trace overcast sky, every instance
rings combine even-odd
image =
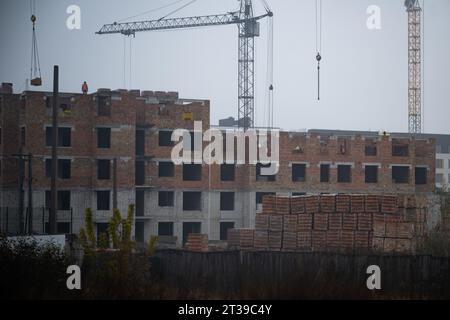
[[[315,27],[315,0],[267,0],[274,13],[274,57],[275,125],[284,129],[295,130],[317,128],[334,129],[407,131],[407,16],[402,0],[323,0],[323,16],[321,92],[322,100],[317,102],[317,89]],[[120,35],[95,35],[102,25],[166,5],[175,0],[36,0],[38,42],[43,81],[43,86],[39,90],[51,91],[52,67],[57,63],[60,67],[60,89],[66,92],[79,92],[82,81],[87,81],[91,91],[101,88],[130,88],[128,57],[124,84],[124,37]],[[131,42],[131,89],[178,91],[183,98],[210,99],[212,123],[217,125],[218,119],[237,115],[237,27],[233,25],[190,30],[140,33]],[[425,13],[425,131],[431,133],[450,133],[450,105],[448,95],[450,88],[450,0],[421,0]],[[13,82],[16,93],[25,90],[25,79],[30,78],[31,35],[30,0],[0,0],[0,82]],[[264,20],[261,26],[262,35],[257,41],[257,90],[256,105],[258,125],[265,125],[267,46],[267,26]],[[197,0],[194,4],[175,14],[173,17],[225,13],[239,8],[237,0]],[[81,30],[70,30],[66,27],[67,7],[74,4],[81,8]],[[381,9],[381,30],[369,30],[366,26],[368,15],[366,11],[369,5],[378,5]],[[158,19],[175,7],[138,17],[137,20]],[[265,13],[260,0],[254,0],[256,14]],[[126,39],[126,55],[129,56],[130,40]]]

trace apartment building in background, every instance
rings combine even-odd
[[[261,175],[261,164],[174,164],[170,158],[174,143],[171,139],[173,130],[180,128],[187,129],[195,140],[194,121],[202,121],[204,131],[210,128],[210,103],[206,100],[179,99],[177,92],[130,91],[102,89],[92,94],[61,93],[59,104],[58,157],[58,228],[61,233],[77,233],[83,225],[85,208],[92,208],[98,233],[105,232],[113,207],[117,207],[125,216],[128,204],[136,204],[134,234],[137,242],[145,242],[153,235],[177,237],[179,246],[184,243],[189,233],[207,233],[212,240],[225,240],[229,228],[253,227],[256,213],[260,212],[263,196],[271,194],[288,195],[300,195],[310,193],[432,193],[435,188],[435,139],[430,137],[402,134],[382,135],[372,132],[313,130],[306,132],[280,132],[280,160],[278,173],[273,176]],[[32,188],[33,228],[37,234],[46,231],[50,193],[51,143],[52,136],[51,119],[52,93],[27,91],[20,94],[13,94],[11,85],[3,84],[0,99],[1,214],[0,226],[3,232],[15,232],[19,224],[17,212],[19,205],[19,163],[14,154],[32,154]],[[25,164],[23,192],[24,206],[28,208],[28,171]],[[233,126],[216,127],[224,132],[236,130]]]

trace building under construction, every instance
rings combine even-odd
[[[261,210],[263,195],[290,195],[335,193],[428,194],[435,190],[436,145],[434,137],[405,134],[380,134],[372,132],[353,132],[317,130],[306,132],[280,132],[280,167],[276,176],[261,176],[261,164],[218,165],[192,164],[174,165],[171,159],[173,130],[183,128],[193,132],[195,121],[202,121],[204,131],[210,128],[210,103],[206,100],[181,99],[176,92],[129,91],[102,89],[92,94],[61,93],[59,98],[58,157],[57,185],[58,191],[58,229],[60,233],[77,233],[83,225],[85,208],[92,208],[98,233],[105,232],[114,207],[118,207],[124,215],[129,204],[137,204],[134,234],[137,241],[145,242],[153,235],[176,236],[180,246],[190,233],[205,233],[213,240],[225,239],[229,228],[254,227],[256,214]],[[28,91],[13,95],[12,85],[2,84],[0,97],[1,167],[1,231],[16,234],[22,226],[32,226],[33,233],[46,233],[50,196],[52,122],[52,93]],[[28,189],[32,190],[32,204],[28,203]],[[27,155],[22,162],[19,155]]]

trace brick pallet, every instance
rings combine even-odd
[[[254,248],[263,250],[269,248],[269,233],[268,231],[264,231],[256,230],[254,233]]]
[[[357,214],[351,213],[344,213],[343,216],[343,230],[349,230],[353,231],[357,229]]]
[[[328,229],[331,230],[341,230],[343,227],[343,215],[340,213],[330,213],[328,216]]]
[[[299,216],[298,214],[298,219],[297,230],[300,231],[308,231],[312,230],[313,222],[313,215],[309,214],[300,214]]]
[[[311,250],[312,242],[312,232],[310,231],[301,231],[297,232],[297,248],[300,250]]]
[[[312,249],[315,251],[322,251],[326,249],[327,241],[326,243],[327,236],[327,232],[325,231],[313,230],[312,233]]]
[[[381,206],[381,211],[382,213],[393,214],[397,213],[398,209],[398,198],[397,196],[393,196],[385,195],[382,197]]]
[[[297,248],[297,232],[292,232],[287,231],[283,232],[282,246],[283,250],[296,250]]]
[[[244,249],[248,249],[253,248],[254,244],[254,234],[255,230],[251,229],[229,229],[228,232],[228,243],[230,247],[235,247]]]
[[[303,196],[294,196],[296,197],[291,197],[291,213],[294,214],[304,214],[305,212],[305,197]]]
[[[190,234],[189,233],[188,238],[186,245],[187,250],[192,251],[200,252],[204,252],[208,251],[208,235],[204,234]]]
[[[357,230],[364,231],[371,231],[373,228],[373,217],[371,213],[359,213],[358,215],[357,213],[358,225]]]
[[[322,195],[320,199],[320,211],[323,213],[332,213],[336,211],[336,196],[334,195]]]
[[[306,196],[304,202],[305,200],[305,212],[308,214],[314,214],[319,212],[319,196]]]
[[[298,215],[285,215],[283,218],[283,231],[290,232],[297,232],[298,226],[297,227],[298,221]]]
[[[376,213],[380,211],[380,197],[377,195],[366,195],[365,198],[365,212]]]
[[[346,213],[350,212],[350,195],[342,194],[340,194],[336,196],[336,212],[341,213]]]
[[[314,221],[313,226],[314,230],[319,230],[324,231],[328,230],[328,214],[321,213],[318,213],[314,214]]]
[[[285,215],[290,214],[290,204],[291,200],[290,197],[268,196],[264,196],[263,199],[263,213],[266,214],[276,214]]]
[[[282,245],[282,232],[280,231],[269,231],[269,248],[273,250],[280,250]]]
[[[357,213],[366,211],[365,210],[365,196],[363,195],[353,194],[351,195],[350,196],[350,204],[351,206],[350,211],[353,213]]]
[[[255,229],[258,230],[266,231],[269,230],[269,215],[265,214],[257,214],[255,218]]]
[[[273,231],[280,232],[283,230],[283,216],[281,215],[269,215],[269,231]]]

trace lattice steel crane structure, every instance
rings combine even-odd
[[[422,133],[422,71],[421,69],[422,65],[421,16],[422,9],[421,8],[418,0],[406,0],[405,5],[408,15],[408,80],[408,113],[409,133]]]
[[[225,14],[212,15],[162,19],[156,20],[106,24],[96,33],[100,35],[111,34],[122,34],[128,36],[134,35],[138,32],[181,29],[234,24],[238,26],[238,36],[239,40],[238,51],[238,122],[240,127],[247,129],[254,126],[255,108],[254,98],[255,90],[255,37],[259,37],[260,33],[259,20],[274,16],[268,6],[265,6],[266,13],[255,17],[253,14],[253,6],[251,0],[240,0],[240,7],[239,11],[229,12]]]

